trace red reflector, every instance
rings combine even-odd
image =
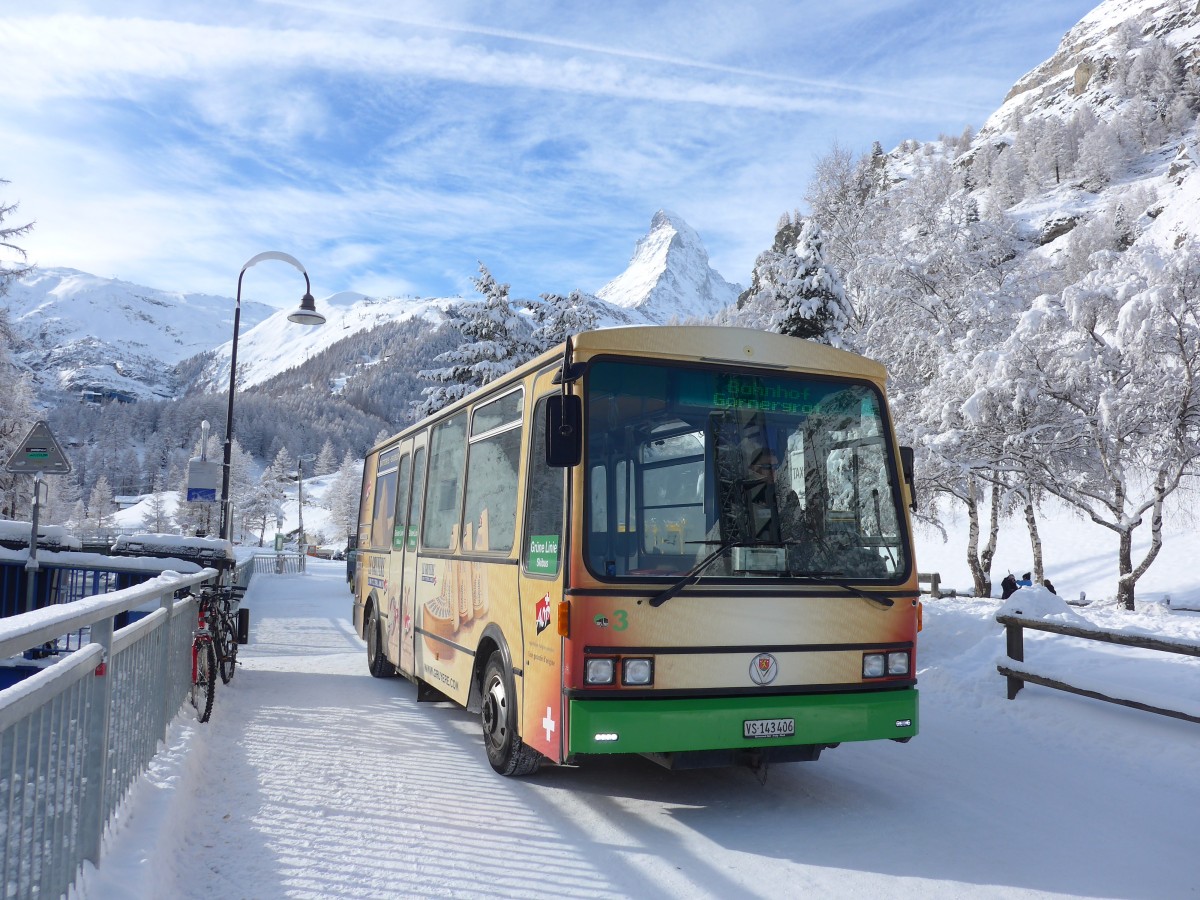
[[[107,666],[105,662],[101,662],[96,668],[94,674],[98,677],[102,677],[106,675],[107,671]]]

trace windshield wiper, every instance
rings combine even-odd
[[[881,594],[873,594],[866,590],[854,587],[853,584],[848,584],[843,581],[829,581],[836,588],[840,588],[846,592],[872,602],[872,604],[877,604],[885,608],[896,605],[896,601],[889,597]],[[834,572],[835,575],[840,575],[842,572]]]
[[[829,583],[852,594],[876,603],[886,608],[894,607],[894,600],[889,597],[864,591],[843,581],[831,581]],[[844,578],[846,573],[839,571],[796,571],[788,573],[791,577],[802,578],[823,578],[827,579],[831,577]]]
[[[648,605],[658,607],[677,594],[685,587],[699,580],[704,571],[726,552],[736,547],[760,545],[765,542],[734,539],[723,543],[715,550],[703,559],[678,581],[651,599]],[[710,543],[706,541],[689,542],[690,543]]]

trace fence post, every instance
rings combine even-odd
[[[1009,658],[1020,662],[1024,662],[1023,643],[1023,626],[1015,622],[1008,622],[1006,626],[1006,650]],[[1007,679],[1007,699],[1012,700],[1023,687],[1024,681],[1018,677],[1010,675]]]
[[[159,676],[157,680],[160,687],[159,708],[159,737],[164,743],[167,739],[169,726],[176,711],[171,709],[172,700],[175,695],[175,681],[172,671],[174,644],[174,617],[173,612],[175,592],[169,589],[160,598],[160,608],[166,609],[166,618],[163,628],[163,639],[159,657]]]
[[[99,866],[102,840],[107,819],[105,798],[111,769],[108,757],[108,742],[112,697],[112,687],[109,671],[111,660],[113,629],[113,618],[104,618],[91,625],[91,642],[100,644],[103,650],[101,661],[94,674],[87,728],[87,757],[84,765],[87,781],[80,812],[82,818],[81,843],[83,858]]]

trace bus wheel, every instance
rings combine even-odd
[[[383,650],[381,628],[377,608],[372,604],[366,628],[366,632],[368,667],[371,675],[378,678],[391,677],[395,672],[394,667],[387,658]]]
[[[538,752],[523,744],[517,733],[515,694],[512,675],[500,651],[494,651],[485,667],[482,697],[482,727],[485,747],[490,764],[495,771],[506,776],[530,775],[538,769],[541,757]]]

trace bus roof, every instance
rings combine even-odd
[[[882,383],[887,375],[882,364],[854,353],[811,341],[754,329],[728,326],[629,326],[583,332],[574,337],[573,346],[576,355],[587,357],[611,352],[677,359],[695,359],[739,365],[760,366],[865,377]]]
[[[781,370],[786,369],[863,378],[877,382],[883,388],[887,372],[882,364],[854,353],[803,339],[743,327],[691,325],[687,326],[622,326],[577,333],[571,340],[576,360],[610,353],[642,357],[724,363]],[[531,371],[541,369],[563,355],[564,346],[559,345],[439,411],[430,418],[440,418],[473,401],[479,391],[500,389]],[[371,452],[393,442],[399,434],[416,428],[419,423],[415,423],[371,448]]]

